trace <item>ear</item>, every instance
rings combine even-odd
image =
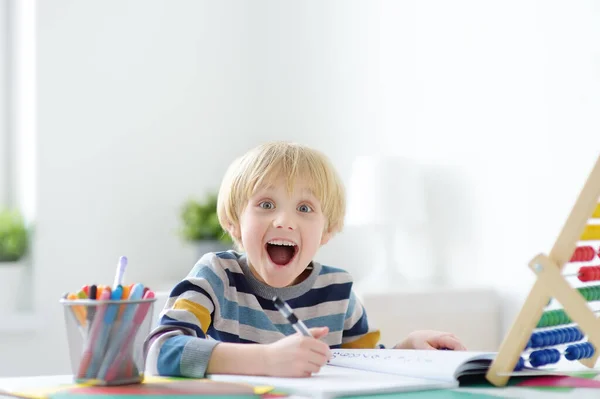
[[[331,238],[333,234],[329,231],[327,231],[323,233],[321,240],[321,246],[326,244]]]
[[[229,223],[227,231],[233,238],[239,242],[240,240],[241,242],[241,236],[240,232],[239,225],[233,223]]]

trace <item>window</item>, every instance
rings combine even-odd
[[[34,215],[35,183],[35,130],[36,112],[35,89],[36,85],[35,62],[35,0],[8,0],[0,3],[0,65],[0,205],[21,209],[28,221],[32,220]]]
[[[9,9],[8,2],[0,2],[0,205],[4,206],[9,203],[8,192],[8,185],[10,170],[9,166],[8,133],[10,129],[9,124],[9,103],[10,99],[9,88],[9,78],[8,57],[10,37]]]

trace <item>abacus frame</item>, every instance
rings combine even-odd
[[[564,310],[573,322],[578,324],[580,329],[594,347],[594,354],[592,358],[578,360],[589,369],[594,366],[599,355],[600,341],[600,321],[589,307],[583,296],[571,286],[562,274],[562,270],[571,257],[580,239],[589,219],[594,215],[600,195],[600,156],[596,162],[549,255],[539,254],[529,262],[529,268],[538,276],[520,311],[503,341],[495,358],[486,374],[486,379],[495,386],[502,386],[506,385],[532,333],[541,317],[548,302],[553,297],[561,304]]]

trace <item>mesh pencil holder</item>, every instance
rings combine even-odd
[[[143,351],[143,342],[150,332],[155,298],[134,300],[108,300],[104,301],[83,299],[79,300],[60,300],[64,308],[64,312],[72,371],[75,382],[96,385],[119,385],[141,383],[144,378],[145,357]]]

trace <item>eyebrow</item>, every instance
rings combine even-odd
[[[270,184],[268,185],[267,185],[257,189],[256,192],[262,191],[265,192],[273,191],[277,189],[276,185]],[[301,196],[305,196],[306,195],[311,196],[316,198],[316,195],[312,189],[304,187],[301,191]]]
[[[308,188],[305,188],[302,190],[302,194],[307,195],[314,197],[316,197],[315,193],[313,192],[314,191]]]

